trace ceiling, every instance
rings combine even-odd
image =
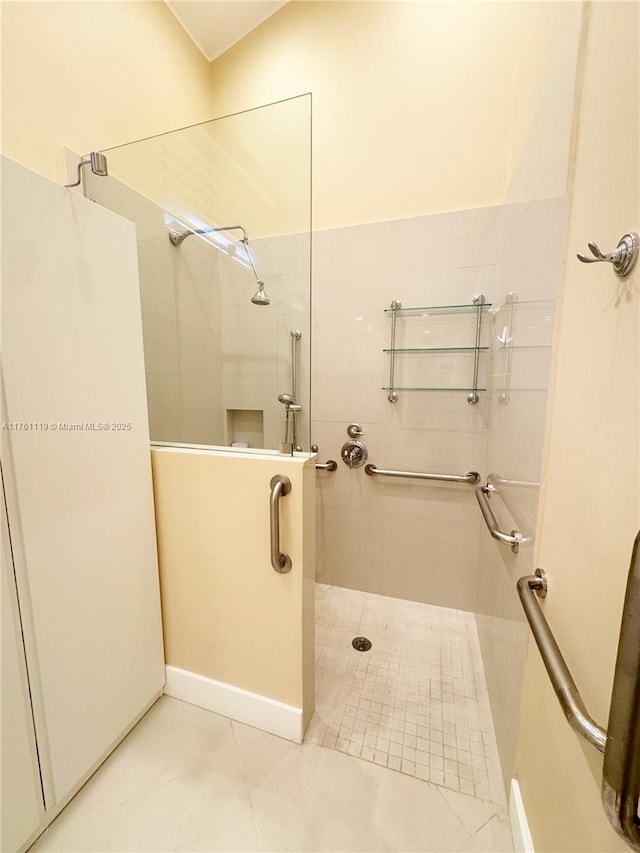
[[[166,4],[208,61],[212,61],[258,26],[280,8],[286,4],[287,0],[165,0]]]

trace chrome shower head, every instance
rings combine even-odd
[[[284,404],[295,403],[295,398],[290,394],[284,393],[278,396],[278,401]]]
[[[185,239],[193,233],[198,233],[190,231],[184,232],[177,232],[170,229],[169,234],[170,241],[175,247],[180,246]]]
[[[258,280],[258,290],[255,294],[251,299],[251,303],[258,305],[270,305],[270,300],[266,293],[264,289],[264,283]]]

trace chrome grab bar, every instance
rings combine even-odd
[[[546,575],[538,568],[536,574],[520,578],[517,583],[517,589],[523,608],[554,690],[567,720],[572,729],[603,753],[607,742],[607,732],[593,720],[586,708],[579,692],[537,599],[546,596],[547,588]]]
[[[483,307],[486,301],[484,294],[477,294],[473,296],[473,304],[477,306],[476,330],[474,360],[473,381],[473,390],[467,396],[467,402],[472,405],[478,404],[479,398],[477,391],[478,386],[479,361],[482,323]]]
[[[535,575],[520,578],[517,583],[517,590],[534,637],[553,687],[570,726],[604,755],[601,797],[605,812],[613,828],[633,850],[640,851],[640,727],[638,723],[640,716],[640,532],[634,542],[628,575],[622,615],[607,730],[598,725],[589,714],[536,597],[546,597],[547,581],[543,570],[537,569]]]
[[[478,486],[475,490],[475,494],[487,527],[492,537],[501,543],[509,545],[512,552],[517,554],[519,552],[521,545],[528,541],[518,530],[512,530],[510,534],[505,533],[500,530],[498,523],[489,502],[490,495],[495,491],[495,487],[491,485],[486,486]]]
[[[281,497],[287,495],[291,490],[291,483],[288,477],[284,475],[275,475],[270,482],[270,523],[271,563],[274,570],[280,573],[286,573],[290,571],[292,566],[291,559],[287,554],[280,551],[279,512],[279,502]]]
[[[417,479],[474,484],[479,483],[481,478],[479,472],[471,471],[463,475],[437,474],[389,470],[379,468],[372,464],[367,464],[365,467],[366,474],[371,476],[376,475],[382,475],[392,477]]]
[[[333,460],[329,460],[324,463],[316,463],[315,466],[316,470],[323,470],[332,471],[332,472],[337,470],[337,462]]]
[[[540,482],[505,479],[494,473],[490,473],[487,478],[487,485],[527,488],[540,488]]]
[[[389,389],[388,398],[389,402],[395,403],[398,399],[398,395],[394,388],[395,366],[395,352],[396,330],[397,313],[402,307],[401,302],[394,299],[391,303],[391,335],[389,355],[390,357],[390,368]]]
[[[640,851],[640,821],[638,814],[640,795],[640,679],[640,532],[636,537],[632,553],[623,609],[608,724],[608,735],[604,761],[602,787],[602,803],[612,826],[635,850]]]

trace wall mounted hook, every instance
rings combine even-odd
[[[620,240],[616,248],[611,252],[607,254],[603,253],[596,242],[589,242],[588,247],[594,257],[589,257],[581,253],[577,253],[577,258],[584,263],[608,262],[613,264],[614,270],[619,277],[623,277],[629,274],[633,268],[636,262],[640,248],[640,239],[637,233],[631,232],[624,235]]]

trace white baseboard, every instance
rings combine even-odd
[[[231,685],[171,666],[166,666],[166,680],[165,693],[170,696],[217,713],[232,719],[298,743],[302,743],[303,733],[302,709],[294,707]]]
[[[515,853],[535,853],[522,797],[518,781],[512,777],[510,789],[509,813],[514,849]]]

